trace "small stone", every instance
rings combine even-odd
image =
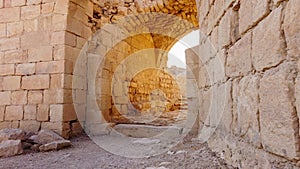
[[[25,140],[27,139],[26,134],[26,132],[20,129],[7,129],[9,128],[0,130],[0,143],[1,141],[12,140]]]
[[[163,162],[159,164],[160,167],[163,166],[171,165],[173,163],[171,162]]]
[[[64,138],[63,138],[54,132],[49,130],[41,130],[38,134],[38,135],[31,136],[29,139],[33,141],[35,143],[41,144],[45,144],[50,143],[55,141],[64,140]]]
[[[0,144],[0,157],[6,157],[22,154],[23,152],[21,141],[22,140],[5,140],[7,141],[2,141]]]
[[[69,147],[71,146],[71,142],[68,140],[58,140],[60,141],[56,141],[49,143],[45,144],[39,147],[40,152],[41,151],[45,151],[43,152],[48,151],[59,150],[64,148]]]

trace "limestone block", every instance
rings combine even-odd
[[[65,138],[68,138],[69,137],[70,127],[69,123],[57,122],[43,122],[41,126],[41,129],[49,130],[54,131],[54,132],[59,134],[60,135]]]
[[[299,32],[300,26],[300,16],[299,12],[300,6],[300,2],[297,0],[292,0],[290,1],[289,1],[285,9],[285,17],[283,27],[284,25],[284,30],[286,38],[287,44],[287,50],[288,56],[292,57],[299,58],[300,52],[300,40],[299,42],[300,34],[300,30]]]
[[[224,107],[223,105],[224,111],[223,109],[222,116],[220,122],[218,126],[218,128],[228,133],[232,133],[230,132],[232,129],[233,115],[232,104],[233,106],[232,86],[233,86],[231,81],[227,81],[225,85],[225,89],[224,93],[225,93],[223,97],[224,97]]]
[[[199,118],[200,122],[204,123],[208,117],[208,114],[210,111],[211,102],[212,98],[212,94],[211,89],[207,90],[201,89],[199,92]],[[191,102],[187,103],[190,104],[190,103]]]
[[[16,155],[24,153],[23,152],[22,145],[20,140],[6,140],[8,141],[4,141],[0,143],[0,157],[7,157]]]
[[[4,120],[5,110],[5,106],[0,106],[0,122],[3,122]]]
[[[27,104],[27,91],[15,91],[14,92],[13,91],[11,96],[12,102],[12,104],[17,105],[22,105]]]
[[[60,73],[64,73],[65,69],[65,61],[63,60],[59,60],[61,61],[54,61],[44,62],[40,62],[36,64],[36,73],[39,74],[45,74]]]
[[[285,57],[285,49],[284,40],[281,33],[281,14],[282,8],[278,8],[275,10],[255,28],[253,32],[252,53],[253,65],[256,70],[260,71],[268,67],[274,66],[281,62]]]
[[[56,104],[58,105],[51,105],[50,108],[50,121],[55,122],[60,122],[64,121],[67,122],[72,121],[77,119],[75,110],[73,105],[71,104],[60,104],[62,105]]]
[[[188,64],[190,63],[195,64],[199,63],[199,57],[197,53],[198,53],[199,47],[200,46],[197,46],[186,50],[185,52],[186,54],[186,63]]]
[[[50,109],[49,105],[45,104],[39,104],[37,110],[37,116],[36,114],[37,121],[44,122],[49,120],[49,109]]]
[[[6,107],[5,116],[5,120],[7,121],[11,121],[22,120],[23,118],[23,107],[21,106],[8,106]]]
[[[40,5],[32,5],[28,6],[25,6],[21,7],[21,19],[24,20],[29,19],[33,19],[39,16],[40,14]]]
[[[11,92],[0,92],[0,105],[10,105],[11,103]]]
[[[34,48],[35,49],[39,49],[38,47],[50,45],[50,32],[46,31],[32,31],[34,32],[30,32],[24,33],[21,37],[21,48],[24,49],[30,49]],[[42,52],[44,52],[42,50],[37,53]],[[44,53],[41,53],[41,54],[42,55]],[[42,56],[41,56],[39,57],[44,57]]]
[[[240,24],[239,32],[242,33],[243,33],[248,29],[254,24],[266,15],[269,11],[268,2],[269,4],[268,0],[254,0],[250,1],[246,0],[242,0],[240,1],[239,18],[239,26]]]
[[[22,64],[18,64],[16,67],[16,75],[30,75],[35,73],[35,64],[33,63],[26,63]]]
[[[1,76],[6,75],[13,75],[15,71],[14,64],[5,64],[3,65],[4,64],[0,65],[0,75],[3,75]]]
[[[21,34],[23,31],[23,22],[15,22],[13,23],[8,23],[7,26],[7,34],[5,34],[9,37],[20,35],[21,35]]]
[[[54,2],[50,2],[48,3],[42,4],[42,9],[41,13],[44,14],[48,14],[53,12],[54,8]]]
[[[20,9],[19,7],[15,7],[13,8],[4,8],[0,9],[0,23],[15,22],[19,21],[20,19]]]
[[[231,14],[231,10],[228,10],[225,14],[221,20],[218,29],[219,27],[218,32],[218,44],[220,47],[221,48],[229,44],[230,44],[231,40],[231,17],[232,19]]]
[[[3,78],[3,89],[6,90],[16,90],[20,89],[21,81],[21,76],[7,76]]]
[[[16,7],[20,6],[24,6],[26,4],[26,0],[15,0],[11,1],[11,6]]]
[[[60,45],[64,44],[75,47],[76,45],[76,35],[73,34],[68,32],[62,31],[58,31],[60,32],[56,32],[52,33],[51,40],[51,44],[54,45]]]
[[[27,51],[25,50],[13,50],[5,52],[4,58],[4,62],[7,63],[22,63],[27,62],[27,56],[28,58]]]
[[[35,120],[22,120],[24,121],[20,121],[20,128],[27,131],[32,132],[38,132],[40,128],[41,124],[41,123]]]
[[[13,50],[19,48],[20,48],[20,38],[18,37],[14,37],[16,38],[5,38],[1,39],[0,44],[0,50],[2,51],[9,50]]]
[[[25,106],[24,107],[24,120],[36,120],[37,112],[37,106],[35,105],[27,105]]]
[[[260,85],[259,94],[260,92],[260,104],[259,106],[260,116],[261,138],[264,149],[268,151],[285,157],[289,159],[293,159],[297,157],[298,146],[298,142],[299,128],[294,124],[298,123],[297,114],[295,110],[293,105],[294,99],[294,84],[293,80],[295,77],[295,66],[291,63],[285,63],[276,68],[272,69],[266,72],[266,73],[261,80]]]
[[[28,103],[31,104],[41,104],[43,101],[43,92],[41,91],[28,91]]]
[[[51,61],[52,59],[52,46],[44,46],[40,47],[37,47],[29,50],[28,59],[29,62],[33,62],[46,61]]]
[[[63,14],[67,14],[68,12],[69,1],[61,0],[57,0],[54,7],[54,13]]]
[[[60,141],[56,141],[49,143],[45,144],[39,147],[39,150],[43,152],[48,151],[59,150],[64,148],[69,147],[71,146],[71,142],[68,140],[58,140]]]
[[[22,77],[22,89],[45,89],[49,88],[50,84],[50,80],[49,75],[33,75],[31,76],[26,76]],[[32,83],[33,82],[35,83]]]
[[[249,33],[246,35],[232,47],[229,49],[227,58],[226,67],[226,75],[230,77],[241,76],[243,75],[244,76],[251,71],[252,67],[251,58],[251,33]]]
[[[35,19],[31,20],[26,20],[22,21],[24,26],[24,33],[32,32],[40,30],[39,29],[39,22],[38,24],[39,20],[38,19]]]
[[[233,130],[236,135],[243,138],[255,146],[260,147],[259,119],[258,109],[259,103],[259,82],[260,78],[254,75],[250,75],[241,79],[240,81],[236,80],[234,81],[233,98],[233,114],[235,121],[233,121]]]
[[[63,138],[56,133],[50,130],[44,130],[44,129],[40,131],[39,132],[37,135],[34,135],[29,138],[31,140],[35,143],[40,144],[46,144],[56,141],[60,141],[65,139]]]
[[[6,30],[7,32],[6,24],[0,24],[0,37],[3,38],[1,37],[6,37]]]
[[[224,57],[225,59],[225,55],[224,51],[219,51],[221,52],[217,53],[216,57],[215,57],[209,61],[205,68],[208,74],[209,78],[209,82],[212,84],[223,81],[225,78],[225,62]],[[202,80],[201,78],[200,80]]]

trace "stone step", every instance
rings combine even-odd
[[[156,126],[144,125],[126,124],[119,124],[113,127],[114,131],[110,133],[113,135],[118,135],[122,134],[129,137],[140,138],[148,138],[156,136],[168,130],[168,134],[175,135],[180,135],[183,129],[181,127],[171,126]]]

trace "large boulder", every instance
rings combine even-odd
[[[6,157],[22,154],[23,152],[23,150],[21,140],[5,140],[0,143],[0,157]]]

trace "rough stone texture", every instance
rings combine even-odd
[[[42,151],[48,151],[59,150],[64,148],[69,147],[71,146],[71,142],[68,140],[60,140],[58,141],[54,141],[43,145],[39,147],[39,150]]]
[[[200,47],[199,56],[204,60],[198,65],[192,62],[186,62],[195,70],[199,71],[200,78],[198,79],[200,94],[200,104],[199,116],[200,122],[200,136],[203,128],[212,128],[208,113],[211,109],[218,112],[218,106],[212,107],[213,103],[210,97],[215,97],[216,86],[221,86],[227,83],[232,83],[225,101],[228,108],[224,112],[222,119],[214,134],[210,138],[208,142],[209,146],[229,163],[239,168],[276,168],[274,164],[282,164],[279,168],[288,167],[293,168],[299,159],[299,98],[299,55],[299,13],[300,3],[295,0],[279,1],[259,0],[250,1],[246,0],[234,1],[222,11],[220,6],[225,5],[223,1],[214,1],[208,2],[201,0],[198,4],[199,13],[200,29],[207,37],[200,38]],[[225,50],[224,54],[226,75],[223,81],[216,83],[211,75],[207,76],[204,68],[211,67],[210,62],[220,50]],[[210,46],[218,46],[215,50]],[[207,83],[208,79],[215,83]]]
[[[298,11],[299,11],[300,6],[300,2],[296,0],[290,0],[287,5],[286,9],[285,10],[284,25],[283,23],[287,44],[287,48],[288,56],[297,58],[299,57],[300,49],[300,40],[299,42],[300,36],[300,31],[299,33],[300,25],[300,15]]]
[[[259,80],[260,80],[259,76],[247,76],[239,81],[234,81],[233,98],[233,117],[235,120],[233,123],[233,129],[235,134],[240,137],[244,139],[255,146],[260,147],[261,140],[260,138],[259,113],[258,109],[259,105]]]
[[[43,144],[47,144],[55,141],[59,141],[64,140],[63,138],[54,132],[49,130],[43,130],[39,131],[38,135],[35,135],[29,138],[31,141],[32,139],[34,143]]]
[[[3,129],[1,130],[0,131],[0,142],[7,140],[23,140],[27,139],[26,134],[27,133],[20,129]]]
[[[250,1],[246,0],[242,0],[240,1],[239,20],[239,32],[242,33],[243,33],[262,18],[269,12],[268,4],[268,0],[254,0]]]
[[[264,76],[261,81],[259,90],[260,94],[260,115],[261,137],[263,146],[266,150],[279,155],[286,157],[290,159],[294,159],[298,157],[299,138],[298,119],[293,103],[295,98],[294,97],[294,87],[295,69],[295,65],[290,63],[286,63],[273,70],[269,70]]]
[[[281,62],[285,57],[286,59],[284,40],[281,31],[281,20],[282,8],[280,7],[271,12],[271,14],[256,27],[253,32],[253,38],[252,45],[253,43],[252,51],[253,65],[256,70],[260,71],[266,68],[270,67],[275,66]]]
[[[21,145],[21,140],[8,140],[0,142],[0,157],[6,157],[22,154],[23,152],[22,143]]]
[[[251,40],[252,36],[251,33],[250,33],[245,36],[239,41],[231,48],[229,49],[228,53],[226,69],[226,75],[230,77],[240,76],[244,76],[251,71],[252,67],[251,58]]]

